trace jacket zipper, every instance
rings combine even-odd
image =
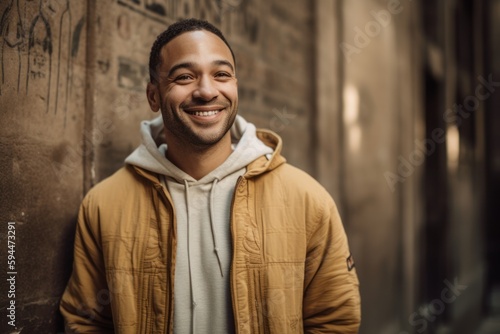
[[[233,310],[233,315],[235,327],[235,333],[239,333],[239,327],[237,314],[236,309],[237,304],[236,303],[234,284],[234,271],[235,255],[235,251],[236,247],[233,248],[232,260],[230,270],[230,285],[232,302]],[[231,220],[230,225],[231,232],[233,243],[235,239],[236,240],[235,236],[234,225],[233,227],[234,221],[234,205],[237,194],[237,192],[243,178],[243,176],[239,176],[236,185],[231,204],[230,213]]]
[[[233,311],[233,316],[235,324],[235,333],[239,333],[239,327],[237,314],[236,309],[236,304],[234,284],[234,273],[233,268],[235,260],[235,252],[233,251],[232,257],[232,261],[230,271],[230,285],[232,301]],[[171,269],[170,282],[170,290],[165,297],[167,298],[166,302],[170,302],[170,311],[165,322],[169,332],[172,327],[172,319],[171,315],[173,311],[173,299],[174,279],[172,278],[174,270],[174,265]],[[235,233],[233,225],[234,221],[234,205],[236,197],[237,192],[241,182],[244,178],[243,176],[239,176],[238,180],[237,180],[231,204],[230,213],[231,220],[230,225],[231,230],[232,240],[236,240],[235,237]],[[170,209],[173,219],[173,229],[176,229],[176,219],[172,203],[171,202],[163,189],[163,185],[156,189],[159,191],[161,189],[161,193],[164,199],[170,204],[171,210]],[[171,249],[173,254],[172,261],[175,261],[176,251],[175,249]],[[172,296],[169,299],[169,293]],[[170,318],[170,321],[167,319]]]

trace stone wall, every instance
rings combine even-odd
[[[84,141],[84,125],[86,102],[86,86],[87,4],[83,2],[47,2],[14,0],[0,2],[0,105],[1,153],[0,256],[2,260],[0,278],[1,324],[2,332],[14,332],[14,328],[8,325],[5,308],[13,298],[8,298],[7,291],[12,290],[6,279],[12,275],[6,272],[17,272],[15,283],[16,326],[18,331],[28,333],[55,332],[56,323],[60,323],[57,306],[71,269],[72,252],[71,248],[78,205],[84,192],[83,187],[84,172],[82,161],[91,149]],[[15,222],[15,267],[7,268],[7,225],[9,221]]]
[[[480,176],[485,155],[484,132],[493,137],[495,120],[485,129],[483,108],[478,110],[457,132],[457,124],[443,124],[441,113],[473,92],[479,74],[487,75],[480,66],[481,34],[477,29],[481,16],[467,16],[487,1],[377,0],[361,1],[307,0],[5,0],[0,2],[0,332],[51,333],[63,331],[57,304],[71,272],[74,232],[79,204],[87,190],[122,166],[124,158],[139,144],[139,121],[157,116],[149,110],[145,95],[149,49],[157,35],[176,19],[194,17],[207,19],[222,29],[236,53],[240,114],[260,127],[269,128],[284,137],[284,153],[288,161],[315,176],[334,196],[344,221],[361,284],[363,323],[360,333],[404,334],[416,331],[434,333],[441,327],[471,332],[461,323],[475,324],[484,275],[481,222],[485,180]],[[468,286],[467,292],[430,321],[421,313],[435,307],[446,280],[453,282],[455,277]],[[448,141],[423,158],[422,144],[438,126]],[[15,276],[16,329],[8,325],[7,311],[10,276]],[[15,267],[7,268],[9,222],[15,222]],[[449,149],[455,148],[454,169],[450,168]],[[493,107],[498,99],[496,95],[487,102]],[[454,33],[456,22],[465,22]]]
[[[219,0],[150,1],[144,0],[96,0],[80,1],[58,0],[9,0],[0,2],[0,104],[1,152],[0,259],[7,259],[7,221],[16,222],[16,329],[25,333],[46,333],[62,331],[62,322],[58,312],[58,302],[71,271],[72,249],[77,211],[81,200],[88,189],[123,165],[123,160],[139,142],[139,120],[154,117],[145,99],[145,89],[148,76],[147,63],[151,44],[159,33],[179,18],[197,17],[206,19],[220,27],[236,53],[240,98],[240,114],[261,127],[270,128],[283,136],[285,143],[284,153],[291,162],[309,172],[314,173],[313,135],[311,121],[314,110],[313,44],[312,35],[313,6],[309,1]],[[4,305],[8,305],[6,273],[4,269],[0,273],[1,329],[14,330],[6,321]]]
[[[95,75],[93,85],[92,131],[95,139],[95,173],[91,182],[95,182],[110,174],[120,166],[124,158],[139,143],[138,124],[141,119],[155,117],[149,108],[145,98],[145,86],[148,79],[147,65],[150,47],[157,35],[178,18],[198,17],[206,19],[218,25],[231,43],[236,57],[240,98],[239,113],[260,127],[270,128],[282,135],[285,142],[284,154],[294,163],[313,174],[313,153],[310,149],[313,136],[311,132],[311,117],[314,113],[314,90],[312,69],[313,63],[313,53],[309,52],[313,45],[311,38],[312,30],[312,5],[305,1],[282,2],[278,1],[224,0],[159,1],[151,3],[145,1],[97,1],[93,59]]]

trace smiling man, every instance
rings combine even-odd
[[[61,309],[68,332],[83,333],[277,333],[357,333],[360,321],[360,304],[357,278],[343,227],[334,202],[324,189],[307,174],[289,165],[281,155],[282,140],[270,130],[260,130],[237,115],[238,101],[235,56],[220,30],[205,21],[190,19],[174,23],[156,39],[150,54],[150,81],[146,95],[153,112],[161,111],[161,117],[141,123],[142,144],[126,159],[126,166],[93,188],[84,199],[80,210],[76,234],[73,272],[61,301]]]

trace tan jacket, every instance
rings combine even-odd
[[[357,277],[352,265],[346,236],[334,202],[326,191],[313,179],[305,173],[285,163],[285,159],[280,155],[281,139],[269,131],[259,130],[258,137],[268,145],[275,147],[275,152],[269,161],[264,156],[250,164],[245,175],[238,180],[232,205],[231,224],[233,255],[230,280],[236,332],[243,334],[274,333],[357,333],[360,321],[360,302]],[[73,272],[60,304],[68,332],[85,333],[172,333],[173,323],[174,275],[176,256],[176,223],[173,203],[168,192],[161,184],[157,175],[134,166],[126,166],[93,188],[84,199],[80,210],[75,241]]]

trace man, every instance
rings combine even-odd
[[[61,301],[61,310],[69,332],[168,333],[357,333],[360,320],[358,283],[344,230],[333,200],[321,186],[305,173],[287,164],[281,154],[281,139],[270,130],[257,130],[237,114],[238,100],[234,53],[220,31],[205,21],[190,19],[173,24],[158,37],[151,50],[150,63],[151,80],[147,88],[147,97],[152,111],[161,111],[161,117],[143,122],[141,127],[143,142],[126,160],[126,166],[93,188],[85,198],[80,211],[76,235],[73,273]]]

